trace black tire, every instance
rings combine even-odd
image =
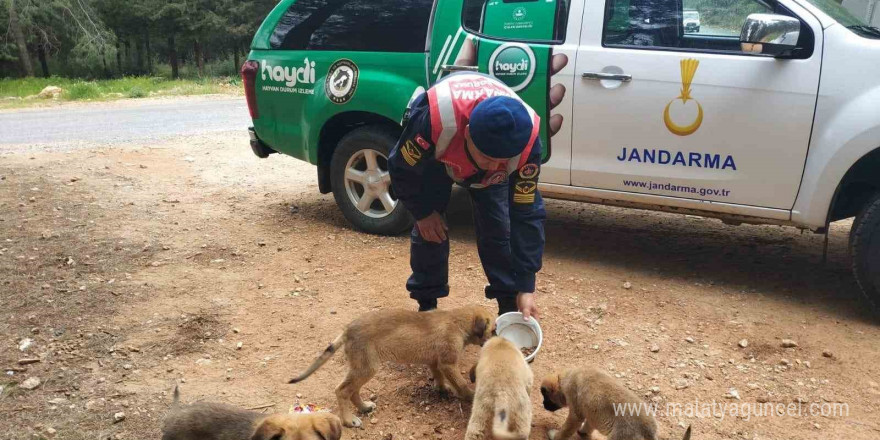
[[[348,182],[345,177],[346,169],[349,165],[358,170],[368,171],[366,155],[371,151],[377,153],[378,168],[387,172],[387,159],[397,139],[389,130],[374,126],[366,126],[354,130],[342,138],[337,145],[331,163],[331,183],[335,201],[345,217],[354,227],[364,232],[381,235],[396,235],[411,228],[413,223],[412,217],[403,205],[397,201],[389,186],[388,192],[396,206],[389,212],[380,199],[375,199],[366,212],[360,211],[353,197],[362,197],[366,192],[366,185]]]
[[[864,296],[876,312],[880,311],[880,194],[876,194],[869,202],[853,223],[850,239],[854,274]]]

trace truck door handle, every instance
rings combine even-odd
[[[581,75],[583,79],[596,80],[611,80],[624,82],[628,82],[632,81],[632,76],[627,74],[604,73],[600,72],[585,72]]]
[[[477,66],[472,66],[450,65],[444,64],[441,68],[442,71],[447,72],[456,72],[460,71],[477,72],[479,70]]]

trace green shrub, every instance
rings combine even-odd
[[[148,96],[148,94],[145,90],[138,86],[133,86],[128,92],[127,96],[130,98],[143,98],[147,96]]]
[[[101,97],[101,90],[96,82],[77,82],[70,86],[70,87],[67,91],[66,98],[70,100],[81,100],[96,99]]]

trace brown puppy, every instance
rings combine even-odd
[[[601,370],[590,367],[584,367],[546,376],[542,382],[541,389],[545,409],[552,411],[568,406],[569,414],[561,431],[552,430],[547,433],[550,440],[568,440],[577,432],[588,439],[594,429],[606,436],[608,440],[657,440],[657,426],[653,417],[646,413],[645,402]],[[627,407],[619,408],[622,414],[615,412],[614,405],[628,405],[632,412],[626,411]],[[691,427],[688,427],[683,440],[690,440]]]
[[[530,392],[535,378],[519,349],[506,339],[499,337],[494,337],[483,346],[478,362],[471,370],[471,379],[477,381],[472,411],[466,434],[465,440],[483,440],[486,436],[485,432],[488,425],[492,423],[492,436],[498,440],[527,440],[530,434],[532,414],[530,398]]]
[[[442,390],[451,389],[459,397],[466,400],[472,399],[473,393],[460,373],[458,366],[459,357],[467,344],[482,345],[495,331],[495,317],[486,309],[476,305],[447,311],[416,312],[404,310],[383,310],[365,314],[348,325],[344,331],[304,373],[288,382],[295,383],[304,380],[326,363],[338,349],[344,346],[349,369],[347,376],[336,390],[340,416],[345,426],[359,427],[362,422],[348,408],[346,401],[350,400],[361,412],[367,413],[375,409],[375,404],[361,400],[360,390],[376,373],[381,363],[387,361],[405,364],[424,364],[430,367],[437,387]]]
[[[227,405],[212,403],[198,403],[190,405],[179,405],[179,390],[175,387],[173,404],[164,424],[162,440],[340,440],[342,433],[342,424],[338,417],[330,413],[301,414],[297,415],[281,414],[264,415],[256,412],[244,410]]]

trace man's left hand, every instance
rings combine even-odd
[[[529,320],[533,316],[538,319],[539,313],[535,300],[535,293],[520,293],[517,297],[517,305],[519,310],[524,316],[524,320]]]

